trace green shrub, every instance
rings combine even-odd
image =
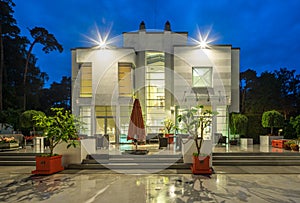
[[[284,116],[283,118],[282,114],[275,110],[270,110],[272,111],[267,111],[263,113],[262,118],[262,126],[266,128],[270,128],[271,130],[271,135],[275,134],[274,133],[274,128],[279,128],[283,127],[284,123]]]

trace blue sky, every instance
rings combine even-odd
[[[192,38],[197,38],[197,26],[202,33],[211,28],[211,37],[218,37],[214,44],[230,44],[234,47],[241,48],[240,62],[241,72],[250,68],[259,72],[277,70],[281,67],[297,70],[298,75],[300,70],[300,0],[213,0],[209,1],[203,0],[146,0],[142,1],[130,0],[44,0],[14,0],[15,5],[14,10],[14,16],[17,21],[17,25],[21,28],[23,34],[32,40],[27,29],[37,26],[46,28],[50,33],[54,34],[56,38],[64,47],[63,53],[55,52],[44,54],[38,44],[32,52],[38,57],[38,65],[42,71],[47,72],[50,78],[47,85],[55,81],[59,82],[62,76],[71,76],[71,48],[91,46],[84,36],[94,36],[96,25],[101,32],[111,27],[110,37],[115,37],[125,32],[136,31],[141,21],[145,22],[147,29],[163,29],[165,22],[170,20],[172,31],[187,31]]]

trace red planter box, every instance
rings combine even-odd
[[[173,144],[174,142],[174,134],[165,134],[165,137],[168,138],[168,144]]]
[[[209,162],[210,158],[210,156],[202,156],[196,157],[198,156],[193,156],[193,165],[191,167],[192,173],[195,174],[203,174],[210,175],[212,174],[212,170],[211,170]]]
[[[284,143],[288,141],[286,140],[282,140],[284,139],[280,140],[272,140],[272,147],[283,148],[284,148]]]
[[[59,156],[44,157],[40,156],[36,156],[36,170],[32,171],[32,174],[41,174],[46,175],[51,174],[64,170],[64,168],[62,165],[62,155],[57,155]]]

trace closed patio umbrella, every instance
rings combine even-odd
[[[127,140],[134,140],[141,141],[145,141],[146,136],[144,122],[142,114],[142,112],[140,104],[139,99],[135,99],[133,106],[132,112],[130,117],[130,121],[129,125],[128,132]]]

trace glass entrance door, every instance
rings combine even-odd
[[[106,133],[109,137],[109,142],[111,143],[115,143],[116,141],[116,126],[114,117],[97,117],[96,120],[97,125],[96,126],[96,134],[100,134],[105,135]]]

